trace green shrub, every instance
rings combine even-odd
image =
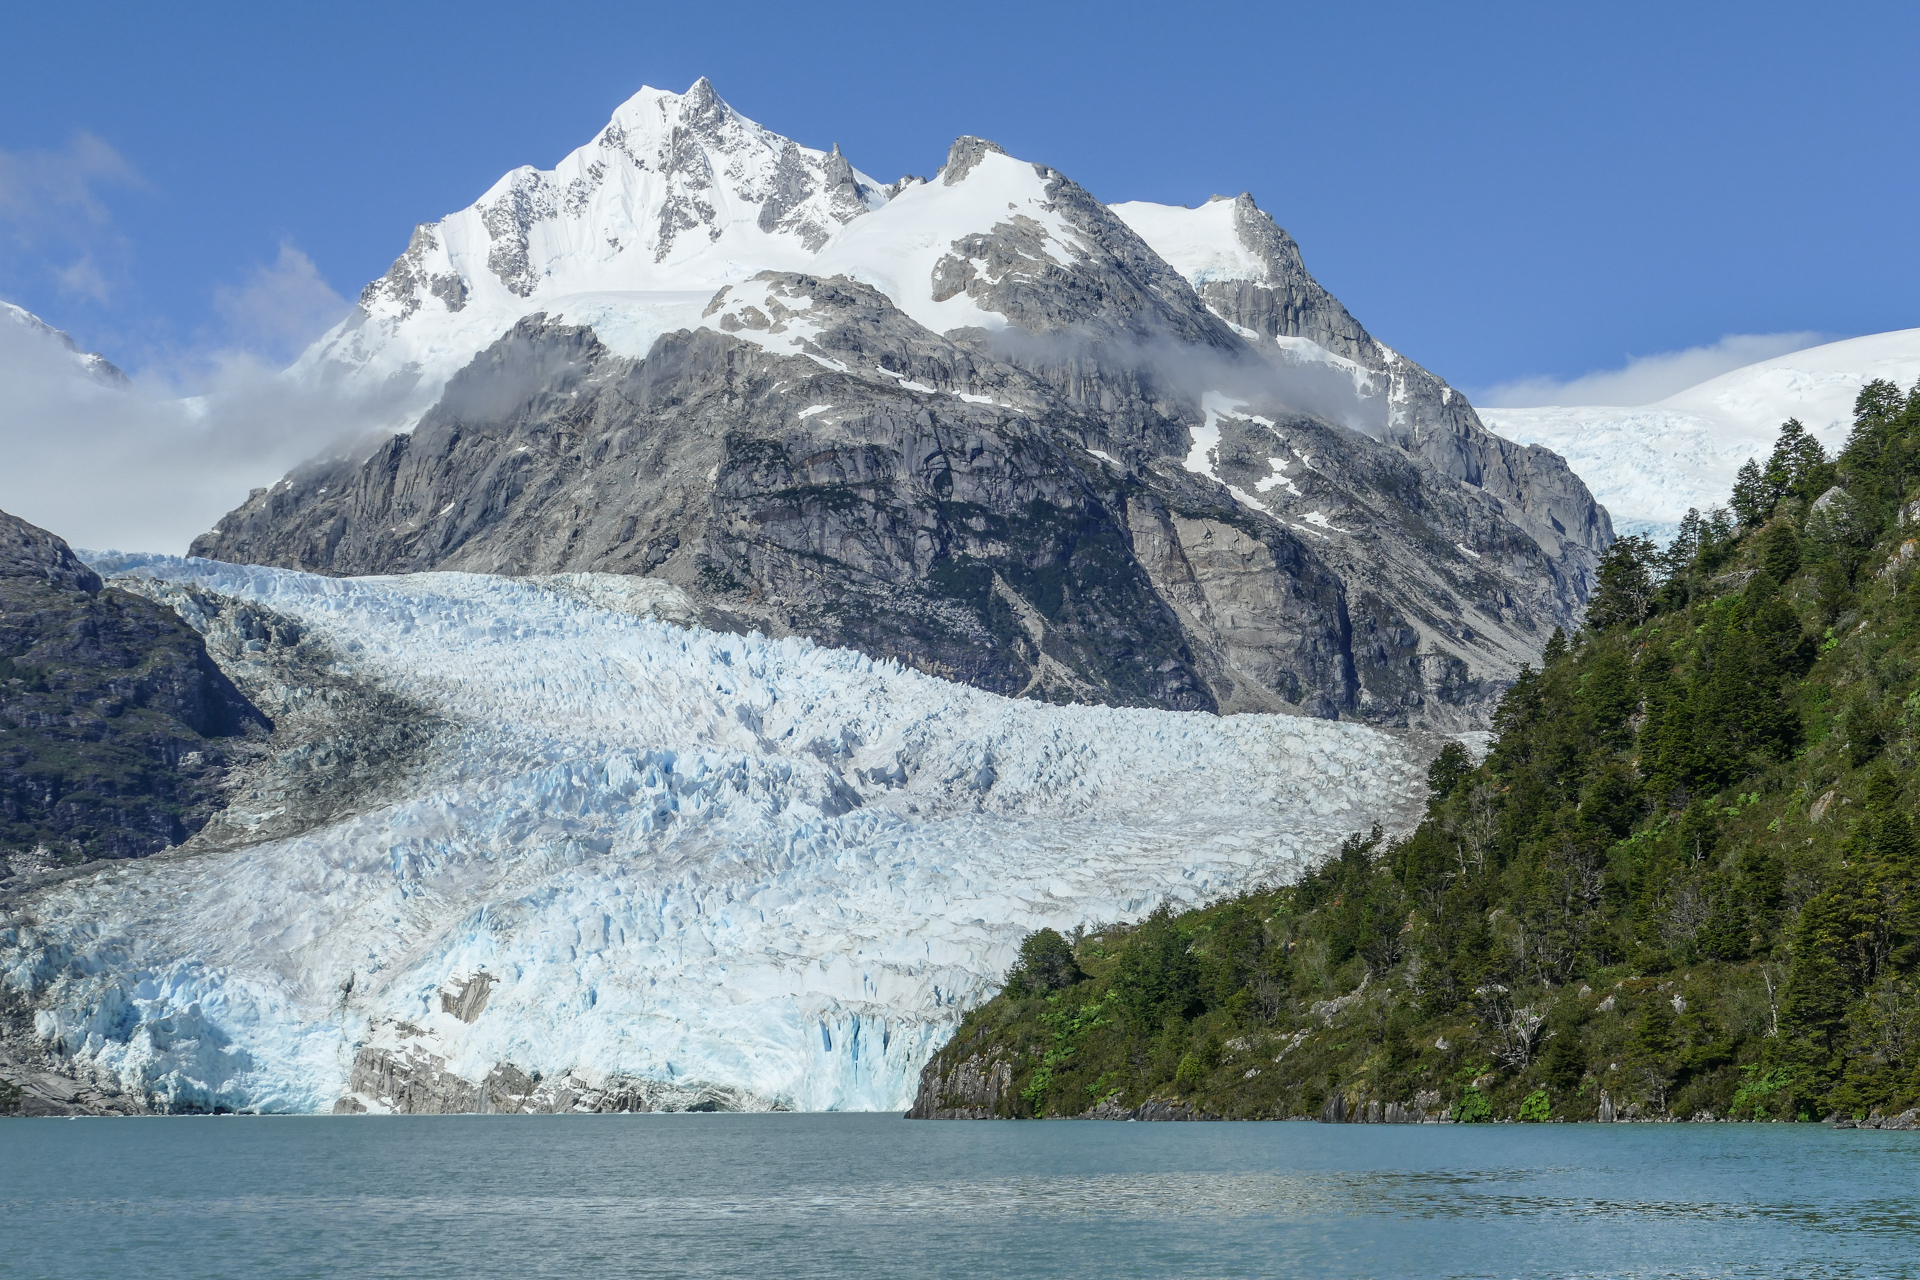
[[[1085,975],[1077,963],[1071,943],[1055,929],[1043,928],[1030,934],[1022,944],[1017,962],[1008,975],[1007,986],[1009,993],[1017,996],[1044,995],[1070,987],[1085,979]]]

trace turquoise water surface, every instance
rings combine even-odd
[[[48,1119],[0,1121],[0,1277],[527,1277],[700,1276],[1107,1277],[1920,1276],[1920,1134],[1770,1125],[1325,1126],[1301,1123],[907,1122],[890,1115],[820,1114],[533,1117]]]

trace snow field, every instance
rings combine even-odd
[[[1645,407],[1593,406],[1480,409],[1487,426],[1520,443],[1541,444],[1563,455],[1608,510],[1618,531],[1669,538],[1687,509],[1726,504],[1738,468],[1749,458],[1767,459],[1782,423],[1797,417],[1832,455],[1843,446],[1851,428],[1854,398],[1869,379],[1888,379],[1906,391],[1920,379],[1920,328],[1871,335],[1822,345],[1738,368]]]

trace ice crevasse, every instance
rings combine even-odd
[[[129,571],[275,610],[324,643],[339,668],[401,696],[445,724],[430,760],[398,799],[294,836],[219,852],[132,862],[39,889],[7,905],[0,921],[0,978],[35,1007],[35,1031],[76,1072],[176,1107],[306,1112],[332,1110],[364,1045],[401,1033],[430,1040],[448,1072],[476,1081],[504,1062],[523,1072],[715,1084],[759,1105],[812,1109],[896,1109],[911,1101],[920,1068],[972,1005],[992,994],[1028,930],[1121,920],[1295,876],[1353,830],[1404,819],[1426,754],[1408,738],[1359,725],[1293,717],[1052,706],[997,696],[810,641],[724,634],[657,621],[621,606],[616,578],[600,593],[508,578],[446,573],[351,580],[156,556]],[[477,973],[488,978],[484,1011],[467,1021],[441,997]]]

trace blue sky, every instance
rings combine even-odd
[[[1300,240],[1310,268],[1379,336],[1463,387],[1570,378],[1738,335],[1862,333],[1920,325],[1920,119],[1911,97],[1920,56],[1920,7],[1908,5],[1425,5],[1165,4],[767,5],[709,2],[672,5],[14,5],[0,22],[0,292],[133,368],[185,376],[220,351],[284,357],[404,248],[411,225],[463,207],[514,165],[548,166],[585,140],[643,82],[679,90],[704,73],[740,111],[811,146],[839,142],[858,166],[882,178],[933,171],[956,133],[976,133],[1063,170],[1102,198],[1183,202],[1249,189]]]

